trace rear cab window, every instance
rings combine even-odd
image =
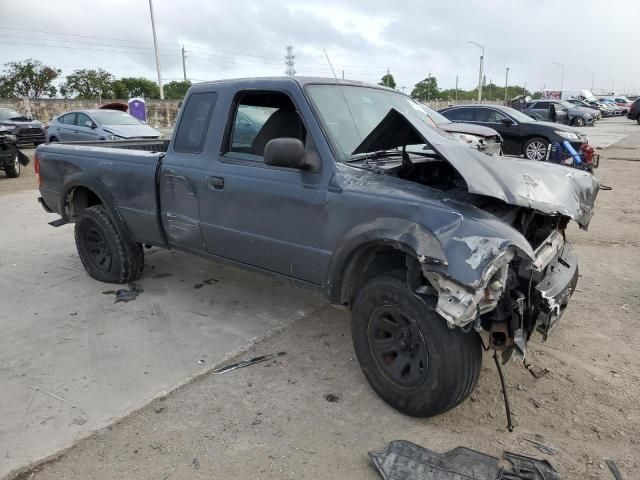
[[[182,113],[178,127],[175,136],[173,146],[174,151],[182,153],[200,153],[202,152],[208,129],[212,116],[217,98],[217,92],[203,92],[201,93],[192,93],[189,97]]]

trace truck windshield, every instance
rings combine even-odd
[[[392,108],[402,113],[420,114],[427,118],[429,123],[435,127],[441,124],[452,122],[440,114],[416,102],[406,95],[387,90],[370,87],[347,85],[343,86],[333,85],[307,85],[306,90],[320,117],[321,121],[331,135],[334,142],[345,158],[349,156],[386,115]]]
[[[105,110],[103,111],[92,112],[92,115],[97,122],[102,125],[140,125],[141,123],[139,120],[127,113],[113,110],[111,111]]]

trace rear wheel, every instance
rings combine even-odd
[[[10,165],[6,165],[4,168],[6,176],[10,178],[18,178],[21,172],[21,163],[20,165],[17,153],[13,161]]]
[[[102,282],[115,283],[127,283],[140,277],[144,264],[144,256],[141,244],[127,244],[120,235],[104,206],[97,205],[82,210],[78,215],[75,225],[75,239],[78,252],[83,265],[90,276]]]
[[[640,115],[638,115],[638,117],[636,119],[637,122],[640,126]]]
[[[546,139],[539,137],[534,137],[526,142],[523,149],[525,158],[530,160],[541,161],[546,158],[547,151],[549,143]]]
[[[419,297],[410,291],[404,280],[393,275],[381,275],[368,282],[358,293],[353,306],[352,333],[354,348],[364,374],[371,386],[382,399],[394,408],[407,415],[419,417],[430,417],[452,409],[468,397],[477,383],[482,361],[482,350],[478,335],[474,331],[466,333],[459,329],[450,329],[441,317]]]

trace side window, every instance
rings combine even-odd
[[[532,108],[539,110],[545,110],[549,108],[549,102],[537,102],[535,106]]]
[[[224,153],[236,153],[246,160],[261,161],[263,156],[266,144],[271,140],[277,138],[296,138],[306,143],[306,129],[291,99],[285,94],[281,92],[240,92],[231,115],[232,123]]]
[[[74,124],[77,126],[85,127],[85,122],[90,121],[90,119],[86,114],[80,113],[76,113],[76,118]]]
[[[493,122],[500,123],[505,120],[510,120],[508,116],[496,110],[491,110],[492,112],[493,118]]]
[[[217,93],[213,92],[207,92],[205,93],[195,93],[190,95],[182,113],[180,122],[178,126],[173,147],[176,152],[189,153],[201,153],[217,98]]]
[[[482,122],[491,123],[495,122],[493,113],[494,111],[490,109],[484,108],[480,108],[476,109],[476,121]]]
[[[473,109],[467,108],[456,108],[443,113],[449,119],[453,121],[457,121],[461,122],[468,121],[473,121],[475,120],[473,112]]]
[[[58,119],[60,122],[67,125],[74,125],[75,121],[75,118],[76,114],[74,113],[71,113],[64,115]]]

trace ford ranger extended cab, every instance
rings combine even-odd
[[[578,279],[577,258],[565,235],[570,220],[585,229],[591,219],[599,184],[591,174],[548,163],[486,155],[437,127],[417,102],[398,91],[357,82],[298,77],[230,80],[193,85],[185,97],[171,141],[152,143],[102,142],[101,147],[57,143],[37,147],[35,161],[43,207],[62,216],[60,222],[75,222],[75,240],[80,258],[90,277],[105,282],[126,283],[143,275],[143,245],[174,249],[266,273],[314,289],[330,303],[351,309],[353,345],[362,369],[372,388],[393,407],[412,416],[432,416],[453,408],[470,395],[479,377],[483,340],[506,359],[524,357],[529,339],[537,331],[546,336],[565,311]]]

